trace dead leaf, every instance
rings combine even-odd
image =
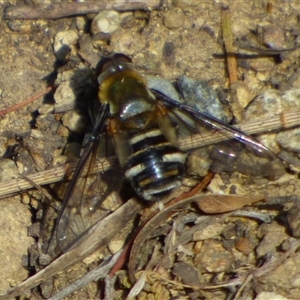
[[[263,200],[265,198],[262,196],[250,196],[242,195],[244,196],[236,195],[205,195],[195,201],[195,202],[202,211],[209,214],[229,212],[239,209],[247,205]]]

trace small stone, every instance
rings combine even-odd
[[[261,233],[266,233],[264,234],[263,234],[263,238],[260,243],[256,249],[257,257],[261,257],[268,253],[274,252],[275,254],[276,250],[278,247],[285,239],[289,238],[289,237],[284,226],[281,226],[274,222],[270,224],[263,224],[259,227],[258,234]]]
[[[18,169],[14,161],[13,161],[9,159],[2,159],[0,163],[0,182],[9,180],[9,179],[18,177]]]
[[[228,123],[232,117],[229,111],[227,106],[222,103],[216,91],[215,91],[208,86],[207,82],[192,79],[185,76],[178,77],[177,84],[178,88],[182,94],[184,99],[184,102],[190,106],[199,110],[203,112],[211,115],[223,121]]]
[[[99,13],[98,13],[93,19],[91,27],[92,34],[96,34],[100,32],[109,33],[111,33],[115,31],[119,28],[120,24],[120,18],[119,14],[115,11],[103,11]]]
[[[270,72],[257,72],[256,74],[256,78],[261,82],[266,82],[270,80]]]
[[[144,37],[143,35],[134,35],[126,30],[122,29],[116,31],[112,34],[111,41],[111,48],[114,49],[114,52],[118,52],[123,53],[130,56],[130,55],[134,55],[139,52],[139,50],[145,42]]]
[[[187,285],[192,285],[196,286],[199,285],[199,275],[198,270],[191,265],[185,262],[180,262],[173,265],[173,273],[182,279],[182,282]]]
[[[55,107],[55,112],[59,112],[62,111],[62,108],[66,110],[67,110],[74,107],[75,106],[75,102],[76,96],[75,96],[73,88],[70,86],[70,82],[65,81],[67,82],[62,82],[57,88],[55,92],[54,97],[56,103],[54,107]]]
[[[147,81],[148,85],[149,88],[157,90],[165,95],[166,95],[174,100],[179,101],[180,101],[180,99],[178,93],[174,87],[170,82],[169,80],[155,76],[150,75],[146,75],[145,77]]]
[[[261,41],[262,44],[266,45],[270,48],[275,49],[280,49],[284,48],[285,44],[285,31],[280,26],[271,24],[270,23],[266,23],[258,26],[258,33],[260,37]]]
[[[31,199],[30,204],[32,207],[32,208],[37,209],[38,209],[38,208],[40,204],[40,202],[34,199]]]
[[[76,26],[78,30],[83,32],[87,24],[87,18],[84,16],[77,16],[76,19]]]
[[[28,194],[22,194],[22,199],[21,200],[23,204],[28,205],[30,204],[30,198]]]
[[[67,128],[61,124],[58,126],[56,133],[57,132],[61,137],[65,138],[69,137],[69,132],[68,128]]]
[[[80,112],[76,110],[74,110],[67,112],[62,118],[62,122],[64,126],[65,126],[72,131],[76,133],[81,134],[83,133],[86,127],[87,119],[85,115],[80,114]]]
[[[124,245],[124,241],[120,240],[116,240],[112,241],[112,242],[108,244],[108,247],[111,253],[114,254],[118,252]]]
[[[8,26],[12,31],[20,33],[28,33],[32,32],[32,23],[28,22],[28,20],[11,20],[8,22]]]
[[[204,268],[209,272],[213,273],[214,272],[222,272],[229,271],[232,267],[234,261],[234,257],[232,253],[226,250],[222,245],[220,241],[212,239],[207,239],[209,240],[204,241],[203,245],[201,248],[200,253],[196,256],[195,261],[195,265],[199,265],[199,267]]]
[[[48,265],[51,261],[52,260],[50,255],[48,254],[43,254],[39,257],[39,261],[40,265],[44,266]]]
[[[79,38],[79,37],[76,31],[72,30],[68,30],[66,31],[62,31],[57,33],[55,37],[54,44],[54,49],[56,57],[60,60],[64,60],[68,54],[77,42]]]
[[[32,129],[30,132],[30,137],[36,139],[42,139],[43,137],[43,135],[41,131],[36,129]]]
[[[249,105],[245,110],[243,114],[243,122],[252,121],[253,119],[268,118],[272,118],[276,115],[278,115],[283,112],[288,112],[295,111],[300,109],[300,104],[299,100],[300,96],[300,89],[296,89],[283,92],[273,89],[269,89],[271,90],[267,90],[256,97]],[[299,131],[296,127],[296,129],[290,129],[278,134],[274,133],[268,133],[260,135],[258,139],[267,147],[277,154],[280,150],[278,146],[279,144],[282,148],[286,148],[299,153],[299,146],[297,146],[299,139]]]
[[[88,105],[88,101],[92,98],[92,94],[95,90],[95,86],[92,80],[92,70],[83,66],[78,69],[64,72],[57,77],[56,83],[58,86],[55,92],[54,96],[55,102],[54,109],[54,113],[65,112],[74,108],[74,107],[87,109],[86,108]]]
[[[194,241],[205,240],[209,238],[212,238],[219,235],[227,225],[226,224],[222,224],[216,223],[217,224],[209,225],[205,228],[202,230],[198,231],[194,233],[193,238]]]
[[[3,132],[3,129],[6,128],[7,123],[8,124],[10,117],[10,115],[8,114],[3,116],[2,117],[0,121],[0,132]]]
[[[276,293],[272,292],[262,292],[260,293],[256,296],[255,300],[276,300],[274,299],[279,300],[289,300],[289,299]]]
[[[249,63],[250,66],[254,71],[259,72],[272,71],[274,68],[274,64],[273,60],[269,58],[265,58],[261,57],[254,60],[251,60]]]
[[[53,282],[53,277],[52,277],[43,281],[40,285],[40,287],[43,298],[47,299],[51,297],[52,296],[54,287]]]
[[[254,247],[254,246],[250,241],[248,238],[239,238],[236,243],[235,246],[236,249],[246,255],[248,255],[253,251]]]
[[[53,105],[51,104],[43,104],[38,110],[39,113],[42,114],[49,114],[53,112]]]
[[[292,279],[291,286],[294,288],[300,288],[300,274],[295,275]]]
[[[199,241],[195,243],[194,250],[195,253],[198,254],[200,253],[203,243],[203,241]]]
[[[27,228],[28,236],[36,238],[40,237],[41,229],[41,224],[38,222],[36,222],[34,223]]]
[[[291,231],[294,237],[300,237],[300,223],[299,214],[300,204],[299,199],[297,202],[296,200],[294,204],[287,212],[287,221]]]
[[[300,128],[296,128],[294,129],[283,131],[278,133],[276,137],[276,140],[281,147],[288,151],[298,153],[299,155],[300,151]]]
[[[3,258],[0,262],[0,290],[3,291],[8,289],[24,280],[28,277],[28,270],[24,269],[21,263],[22,256],[26,254],[30,245],[35,242],[32,238],[27,236],[27,228],[31,223],[31,214],[27,207],[18,200],[11,198],[7,201],[4,200],[0,202],[0,234],[1,238],[0,249],[0,253]]]
[[[171,10],[166,13],[164,17],[164,24],[167,28],[172,29],[177,29],[183,26],[184,20],[184,15],[182,12]]]
[[[251,97],[250,92],[248,86],[245,82],[240,81],[236,81],[231,85],[230,94],[230,99],[231,109],[237,121],[238,122],[239,122],[243,119],[243,115],[242,114],[244,110],[245,107],[247,107],[251,100]]]
[[[205,23],[205,19],[201,18],[203,17],[198,17],[197,19],[193,21],[193,25],[194,25],[196,29],[200,30],[203,26]]]

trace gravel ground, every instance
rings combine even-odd
[[[173,83],[184,75],[203,84],[219,97],[222,104],[217,110],[225,110],[225,116],[241,123],[258,118],[271,118],[277,114],[299,111],[299,48],[298,43],[300,2],[296,1],[269,1],[209,1],[170,1],[158,10],[134,10],[130,2],[126,11],[119,9],[94,13],[87,13],[57,18],[52,15],[66,10],[54,8],[60,1],[53,2],[51,17],[28,20],[28,16],[7,19],[7,1],[1,1],[0,70],[0,109],[11,107],[39,93],[45,93],[24,107],[0,116],[0,156],[1,181],[5,182],[20,175],[27,176],[64,164],[67,157],[77,157],[85,134],[92,127],[88,114],[88,105],[94,99],[97,87],[92,79],[92,70],[103,56],[112,52],[120,52],[129,56],[137,69],[144,75],[166,79]],[[299,128],[277,130],[256,136],[275,153],[284,156],[287,163],[286,173],[274,181],[233,173],[216,174],[205,191],[206,195],[235,195],[226,199],[208,198],[210,210],[206,220],[200,219],[198,204],[185,201],[183,206],[173,207],[178,213],[169,217],[160,212],[163,221],[153,220],[156,231],[142,231],[144,237],[134,243],[135,254],[131,254],[131,266],[134,259],[136,269],[148,271],[139,274],[142,287],[136,299],[299,299],[300,256],[298,252],[299,218]],[[47,205],[40,190],[32,190],[4,198],[1,203],[1,245],[0,292],[5,291],[33,275],[50,262],[42,255],[40,228],[47,207],[54,215],[47,224],[45,235],[50,236],[56,212]],[[99,250],[75,265],[61,271],[43,282],[41,287],[22,292],[22,299],[47,299],[97,266],[106,257],[117,252],[124,244],[133,227],[138,226],[132,220],[127,223],[119,221],[120,232]],[[103,291],[114,293],[106,298],[124,299],[130,290],[136,291],[129,279],[127,263],[113,279],[93,281],[72,294],[50,299],[103,299]],[[221,33],[221,6],[228,4],[230,9],[233,36],[237,44],[238,64],[237,103],[228,91],[234,88],[229,81]],[[250,205],[234,215],[224,215],[246,205]],[[227,209],[222,211],[220,201],[227,201]],[[44,186],[51,193],[58,187]],[[16,6],[21,6],[21,1],[9,1]],[[263,203],[251,204],[262,199],[269,199]],[[271,56],[265,55],[272,50],[275,54]],[[185,187],[196,183],[187,181]],[[148,209],[140,214],[145,218]],[[222,213],[218,218],[214,213]],[[250,52],[251,46],[257,49]]]

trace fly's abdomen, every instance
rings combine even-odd
[[[153,129],[131,137],[130,142],[134,153],[130,157],[128,163],[128,169],[126,172],[126,177],[131,183],[137,194],[146,200],[155,201],[153,200],[158,200],[165,194],[175,188],[180,186],[183,177],[186,155],[182,153],[175,147],[170,144],[160,130],[161,129]]]

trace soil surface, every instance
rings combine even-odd
[[[270,118],[283,113],[299,111],[300,78],[299,67],[299,21],[300,1],[263,1],[168,1],[160,9],[146,10],[134,10],[131,4],[126,11],[111,10],[98,13],[75,13],[71,16],[49,19],[7,18],[7,5],[19,7],[24,4],[19,1],[1,1],[0,41],[0,150],[1,188],[16,178],[26,177],[59,167],[79,156],[85,133],[91,132],[90,108],[97,96],[97,85],[93,71],[101,58],[113,52],[123,53],[131,58],[135,68],[145,76],[152,75],[160,83],[165,79],[175,84],[182,74],[205,85],[206,89],[213,90],[221,105],[216,110],[224,110],[231,123],[243,123],[259,118]],[[130,257],[116,274],[97,280],[86,280],[78,290],[71,288],[71,295],[59,295],[52,299],[103,299],[105,294],[107,299],[125,299],[131,290],[130,298],[139,299],[299,299],[300,290],[299,221],[299,128],[288,129],[278,128],[272,132],[255,136],[267,147],[285,160],[284,174],[269,179],[232,172],[215,174],[207,187],[196,195],[201,195],[200,202],[183,199],[182,204],[160,205],[155,219],[143,229],[135,241]],[[54,229],[59,207],[58,186],[44,184],[37,187],[11,196],[3,195],[1,204],[0,283],[1,293],[29,278],[48,265],[53,258],[44,253]],[[40,286],[21,289],[20,299],[48,299],[99,265],[103,260],[123,248],[131,233],[154,209],[140,202],[135,207],[141,206],[132,220],[120,219],[114,236],[92,255],[79,255],[80,262],[72,266],[54,269],[60,271],[45,278]],[[237,81],[233,84],[229,79],[227,61],[221,31],[222,10],[227,4],[231,10],[225,12],[230,16],[235,52],[237,59]],[[201,160],[189,161],[189,175],[182,188],[185,193],[199,181]],[[114,194],[102,211],[111,212],[124,203]],[[35,96],[31,103],[7,113],[3,110],[14,106]],[[35,5],[40,1],[24,1]],[[52,9],[61,2],[55,1]],[[121,195],[127,193],[126,185]],[[50,200],[44,195],[50,192]],[[133,283],[139,277],[138,286]],[[127,199],[133,195],[129,191]],[[261,163],[254,160],[253,165]]]

